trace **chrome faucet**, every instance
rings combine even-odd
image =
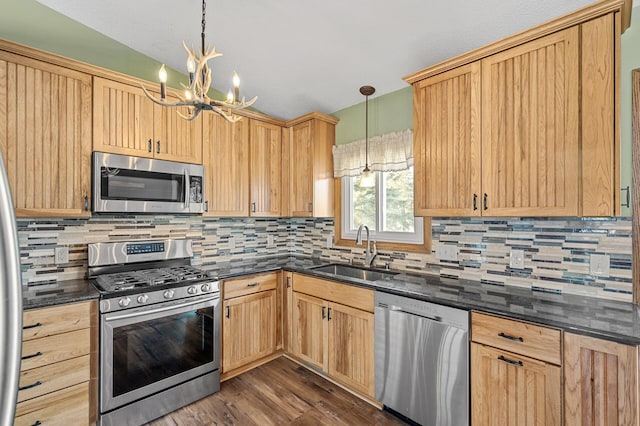
[[[370,232],[368,226],[361,224],[358,229],[356,237],[356,244],[362,245],[362,231],[363,227],[366,231],[367,243],[365,254],[365,265],[370,268],[373,261],[377,254],[377,248],[375,239],[373,242],[373,251],[371,251],[370,242]]]

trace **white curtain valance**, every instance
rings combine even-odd
[[[403,131],[389,133],[369,138],[369,166],[372,171],[397,171],[406,170],[413,165],[413,135],[412,130],[408,129]],[[333,146],[334,168],[334,177],[357,176],[361,174],[365,166],[365,139],[342,145]]]

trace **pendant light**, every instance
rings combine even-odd
[[[375,88],[371,86],[363,86],[359,89],[360,93],[366,97],[365,106],[365,167],[361,175],[360,186],[363,187],[371,187],[375,186],[375,174],[369,169],[368,162],[368,97],[375,93]]]

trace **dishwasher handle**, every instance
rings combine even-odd
[[[392,311],[405,313],[423,318],[437,322],[441,322],[443,321],[442,317],[438,316],[430,316],[418,314],[406,310],[400,306],[395,305],[391,305],[386,308]]]

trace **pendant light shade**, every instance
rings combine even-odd
[[[360,89],[360,93],[366,97],[365,104],[365,167],[362,172],[361,176],[360,187],[373,187],[375,184],[375,174],[369,169],[368,162],[368,97],[375,93],[375,88],[371,86],[362,86]]]

